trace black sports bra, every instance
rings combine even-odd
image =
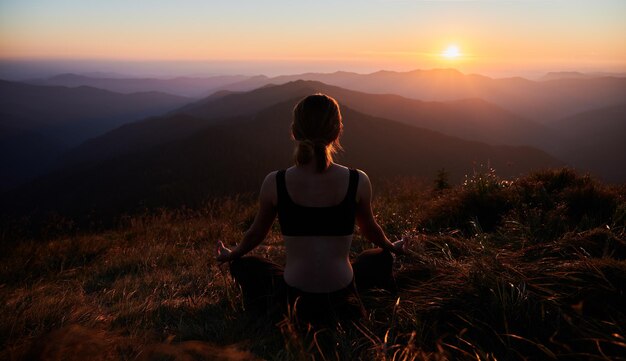
[[[277,206],[278,218],[282,234],[288,236],[339,236],[352,235],[354,230],[356,207],[356,194],[359,175],[357,169],[350,169],[349,184],[346,196],[339,205],[324,207],[312,207],[302,206],[294,203],[287,192],[285,178],[285,170],[278,171],[276,175],[277,193]]]

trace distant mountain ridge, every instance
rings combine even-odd
[[[300,96],[321,92],[334,97],[341,103],[363,113],[399,121],[412,125],[441,132],[448,135],[484,142],[495,145],[501,144],[512,145],[528,145],[549,148],[558,136],[552,129],[532,121],[524,119],[495,105],[480,99],[466,99],[455,101],[437,102],[431,101],[427,102],[391,94],[373,94],[355,91],[330,85],[317,81],[298,80],[278,85],[271,84],[247,93],[242,93],[228,97],[224,96],[217,102],[210,98],[186,106],[178,111],[198,116],[208,116],[204,109],[209,109],[209,113],[214,112],[219,101],[224,105],[230,102],[230,112],[242,111],[247,108],[241,105],[255,103],[257,108],[273,102],[276,94],[288,93]]]
[[[73,88],[58,86],[38,86],[21,83],[0,80],[0,111],[2,115],[0,122],[6,126],[11,126],[21,129],[35,130],[64,142],[71,146],[81,142],[85,139],[99,134],[104,131],[114,128],[130,120],[135,120],[162,113],[190,102],[190,98],[171,95],[153,91],[129,94],[122,94],[96,88],[84,86]]]
[[[11,174],[0,181],[0,190],[42,173],[54,163],[54,159],[65,150],[79,144],[87,139],[101,134],[129,122],[165,112],[188,103],[191,99],[152,91],[143,93],[121,94],[90,87],[71,88],[58,86],[38,86],[0,80],[0,147],[5,153],[0,164],[0,169],[3,174]]]
[[[616,73],[551,72],[536,81],[519,77],[501,78],[493,78],[476,74],[464,74],[454,69],[438,69],[418,70],[403,72],[389,71],[383,70],[367,74],[343,71],[328,73],[307,73],[270,77],[262,75],[254,76],[231,75],[208,77],[184,77],[168,79],[148,78],[98,78],[82,76],[74,74],[62,74],[51,78],[32,80],[37,84],[44,84],[74,86],[87,85],[124,93],[149,89],[199,98],[205,97],[215,91],[226,90],[239,92],[252,90],[270,84],[278,85],[297,80],[311,80],[352,90],[376,94],[394,94],[424,101],[449,101],[470,98],[478,98],[497,105],[522,117],[543,124],[548,124],[559,119],[585,111],[620,103],[626,100],[626,73]]]
[[[165,116],[127,125],[101,137],[93,139],[67,154],[67,160],[74,164],[84,161],[95,161],[118,155],[146,146],[174,140],[217,122],[233,118],[252,115],[268,106],[282,102],[286,99],[302,97],[318,92],[322,92],[334,97],[342,104],[362,113],[398,121],[418,127],[434,130],[451,136],[493,144],[548,146],[556,137],[547,127],[525,120],[498,107],[478,99],[449,102],[425,102],[394,95],[370,94],[348,90],[318,82],[298,80],[280,85],[269,85],[247,92],[223,92],[189,104]]]
[[[554,153],[571,161],[572,166],[592,172],[610,182],[626,182],[626,101],[625,103],[588,111],[561,120],[554,125],[569,141],[562,144],[562,148]]]
[[[601,72],[585,73],[573,71],[563,71],[559,72],[549,72],[539,79],[544,80],[569,79],[586,79],[604,77],[613,77],[622,78],[626,77],[626,73],[615,73]]]
[[[88,214],[106,217],[164,206],[195,206],[216,195],[246,192],[257,192],[261,181],[270,170],[288,167],[291,163],[293,144],[289,132],[293,107],[300,98],[295,97],[256,111],[254,114],[212,122],[202,130],[139,150],[102,161],[89,163],[55,172],[5,197],[4,203],[15,209],[29,210],[35,203],[40,211],[51,210],[81,216]],[[364,169],[376,179],[401,175],[433,177],[439,168],[445,168],[453,181],[459,181],[481,163],[490,163],[504,176],[515,176],[530,170],[561,165],[561,162],[541,151],[527,147],[493,146],[451,137],[429,130],[363,114],[344,106],[345,131],[342,141],[345,151],[337,157],[338,162]]]
[[[82,86],[88,86],[125,94],[150,91],[157,91],[181,96],[197,98],[204,97],[211,94],[214,91],[224,86],[250,79],[252,77],[241,75],[229,75],[206,77],[189,77],[159,78],[124,78],[120,76],[112,77],[104,77],[80,75],[72,73],[66,73],[43,79],[36,79],[28,81],[29,84],[40,85],[77,87]]]
[[[259,77],[222,87],[226,90],[251,90],[267,84],[282,84],[297,80],[311,80],[348,89],[377,94],[393,94],[425,101],[446,101],[470,98],[479,98],[499,106],[527,119],[544,124],[548,124],[559,119],[584,111],[620,103],[626,100],[626,78],[618,77],[598,77],[579,79],[557,79],[549,81],[534,81],[518,77],[508,78],[495,78],[474,74],[464,74],[454,69],[434,69],[430,70],[415,70],[406,72],[382,71],[366,74],[346,72],[324,73],[309,73],[280,76],[271,78]]]
[[[315,81],[297,80],[279,84],[266,84],[249,91],[223,89],[200,100],[184,102],[170,110],[123,125],[85,142],[64,155],[65,167],[1,197],[7,205],[26,212],[36,206],[41,210],[115,215],[153,207],[193,205],[217,195],[256,191],[266,171],[290,165],[293,145],[289,133],[292,108],[299,99],[312,93],[323,92],[336,98],[342,107],[346,129],[342,142],[346,151],[336,159],[350,166],[361,167],[378,179],[400,175],[432,177],[440,167],[449,171],[452,180],[458,181],[481,163],[490,163],[503,177],[512,177],[540,168],[562,166],[564,162],[598,172],[610,172],[602,165],[605,158],[620,166],[624,160],[618,156],[606,158],[604,147],[616,154],[624,154],[621,140],[624,110],[621,105],[599,108],[549,122],[557,131],[478,98],[442,101],[424,101],[393,94],[375,94],[352,90]],[[397,81],[398,73],[377,71],[376,75]],[[87,87],[72,88],[56,87],[60,89],[84,92],[103,91]],[[557,158],[527,144],[548,149],[552,145]],[[548,80],[546,84],[574,82],[580,86],[579,80]],[[626,174],[613,170],[608,176],[626,179]],[[0,133],[16,134],[15,129],[5,125]],[[20,139],[38,139],[38,134],[22,134]],[[437,74],[443,78],[461,73],[442,71]],[[522,79],[508,79],[525,87],[529,81]],[[484,80],[481,76],[460,74],[467,79]],[[346,72],[337,74],[348,79],[355,74]],[[594,138],[584,138],[595,131],[602,136]],[[416,75],[432,79],[433,72]],[[257,77],[260,82],[269,78]]]

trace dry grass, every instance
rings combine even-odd
[[[380,292],[363,297],[370,317],[358,325],[342,324],[335,329],[313,329],[299,323],[289,314],[280,322],[248,318],[242,310],[239,290],[211,256],[216,239],[236,244],[255,214],[254,203],[244,199],[223,199],[198,210],[167,211],[128,219],[119,227],[109,231],[54,237],[44,241],[27,240],[3,242],[0,251],[0,325],[1,359],[13,360],[239,360],[259,359],[282,360],[304,359],[427,360],[469,359],[484,360],[551,359],[623,359],[626,352],[626,292],[626,245],[625,241],[626,207],[623,190],[611,189],[566,169],[535,174],[507,183],[490,173],[472,177],[464,186],[436,192],[427,183],[406,179],[379,186],[375,206],[383,227],[390,235],[420,234],[412,256],[398,257],[396,265],[399,299]],[[278,229],[274,227],[267,241],[254,252],[281,262],[283,255]],[[370,247],[357,235],[353,252]]]

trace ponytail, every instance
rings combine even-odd
[[[341,113],[338,104],[335,99],[323,94],[318,93],[304,98],[298,103],[294,109],[294,116],[292,126],[292,136],[298,143],[294,152],[294,160],[296,165],[303,165],[315,160],[317,172],[322,172],[328,168],[333,160],[332,156],[341,146],[339,142],[339,137],[343,128]]]
[[[296,165],[302,165],[310,163],[315,158],[317,172],[322,172],[329,167],[332,160],[331,145],[327,145],[322,142],[314,142],[308,139],[299,141],[294,153],[294,158]]]

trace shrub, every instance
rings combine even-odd
[[[521,223],[530,231],[529,237],[531,241],[540,242],[558,239],[566,233],[574,231],[584,231],[612,224],[614,216],[618,208],[619,198],[616,192],[600,184],[588,176],[579,176],[572,169],[563,169],[542,171],[520,179],[514,184],[515,200],[516,204],[512,213],[509,218]]]
[[[462,186],[434,199],[425,213],[422,220],[422,226],[431,231],[440,231],[452,229],[459,229],[466,235],[472,235],[478,232],[490,232],[498,226],[503,216],[512,206],[511,197],[509,188],[512,183],[498,179],[493,168],[489,167],[487,171],[475,171],[471,177],[467,177]]]

